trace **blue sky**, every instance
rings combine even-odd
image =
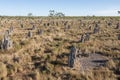
[[[27,15],[29,13],[33,13],[33,15],[38,16],[47,16],[49,12],[49,10],[54,10],[58,12],[62,12],[66,14],[68,16],[84,16],[88,15],[105,16],[118,16],[117,11],[120,10],[120,0],[0,0],[0,15],[18,16]]]

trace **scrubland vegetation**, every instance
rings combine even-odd
[[[3,80],[120,80],[120,17],[98,17],[92,16],[94,17],[0,17],[0,79]],[[75,59],[74,58],[74,62],[71,67],[69,64],[71,49],[73,47],[78,50],[79,50],[80,56]]]

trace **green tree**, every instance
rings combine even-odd
[[[33,14],[32,13],[28,13],[28,16],[32,16]]]
[[[49,16],[51,16],[51,17],[55,15],[55,11],[53,10],[49,10]]]
[[[64,17],[66,15],[64,13],[60,12],[56,12],[53,10],[49,10],[49,16],[52,17]]]
[[[61,12],[57,12],[55,15],[55,16],[60,17],[64,17],[65,15],[65,14]]]
[[[118,14],[120,14],[120,11],[118,11]]]

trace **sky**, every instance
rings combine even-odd
[[[57,12],[62,12],[67,16],[89,16],[87,15],[92,16],[92,15],[99,16],[119,16],[120,14],[119,14],[116,12],[120,10],[120,0],[0,0],[0,15],[15,16],[27,16],[28,13],[32,13],[35,16],[48,16],[49,12],[49,10],[55,10]]]

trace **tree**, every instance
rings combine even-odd
[[[49,16],[52,17],[64,17],[66,15],[61,12],[55,12],[54,10],[50,10],[49,12]]]
[[[55,15],[55,11],[53,10],[49,10],[49,16],[51,16],[51,17]]]
[[[28,16],[32,16],[32,13],[28,13]]]
[[[118,14],[120,14],[120,11],[118,11]]]
[[[60,17],[64,17],[66,15],[61,12],[57,12],[55,15],[55,16]]]

